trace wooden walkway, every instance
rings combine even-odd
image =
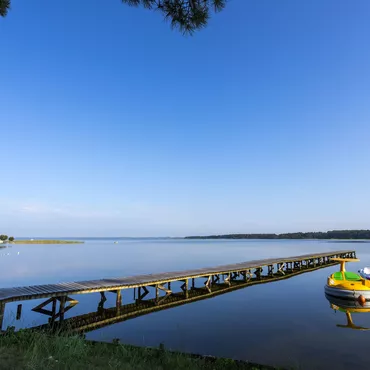
[[[228,275],[232,273],[241,273],[245,275],[252,274],[260,274],[264,267],[268,267],[270,273],[274,273],[274,266],[276,265],[277,272],[284,274],[284,269],[294,269],[306,264],[310,264],[314,265],[323,263],[332,257],[342,257],[355,258],[355,251],[350,250],[323,253],[309,254],[298,256],[247,261],[247,262],[204,268],[180,271],[132,276],[131,277],[111,278],[96,280],[52,284],[0,289],[0,304],[9,302],[52,297],[58,297],[85,293],[115,291],[125,289],[162,285],[169,282],[180,281],[202,277],[208,277],[216,275]],[[251,269],[257,269],[253,273]]]
[[[300,274],[309,273],[316,270],[339,264],[333,261],[330,263],[293,272],[277,277],[266,277],[261,280],[253,278],[247,282],[239,280],[234,280],[230,286],[222,283],[216,283],[212,285],[212,290],[208,290],[203,288],[196,288],[189,291],[188,298],[184,298],[183,292],[173,293],[168,297],[163,297],[159,305],[154,298],[142,300],[138,300],[125,304],[118,308],[116,306],[107,308],[104,307],[106,299],[103,295],[95,311],[70,317],[61,321],[55,321],[59,316],[57,312],[55,316],[51,316],[48,324],[31,327],[28,329],[41,331],[51,329],[60,332],[64,330],[68,332],[85,333],[114,324],[136,318],[142,316],[203,300],[208,299],[234,291],[247,288],[259,284],[264,284],[294,277]],[[37,312],[43,313],[43,311],[33,309]]]
[[[171,306],[181,304],[181,300],[188,302],[209,296],[232,290],[238,287],[271,282],[287,278],[301,273],[308,272],[338,264],[339,263],[330,259],[334,257],[357,258],[354,250],[344,250],[324,253],[316,253],[290,257],[256,260],[233,264],[204,268],[155,274],[150,274],[127,277],[65,283],[52,284],[0,289],[0,332],[2,328],[6,303],[46,298],[46,300],[31,310],[49,316],[49,324],[55,325],[56,319],[61,325],[64,320],[65,313],[74,307],[79,302],[69,296],[90,293],[100,293],[101,299],[99,303],[100,308],[106,300],[105,293],[110,292],[116,294],[114,315],[102,320],[99,314],[90,316],[94,323],[88,325],[82,324],[82,330],[91,329],[100,325],[111,323],[117,320],[152,312],[159,306]],[[133,290],[133,302],[122,306],[122,291],[128,291],[129,289]],[[22,304],[18,304],[16,320],[21,320]],[[130,294],[125,294],[125,301],[130,302]],[[171,289],[171,284],[178,282]],[[155,288],[151,292],[149,288]]]

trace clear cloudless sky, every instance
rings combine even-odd
[[[207,28],[191,36],[183,36],[163,20],[160,13],[121,4],[120,0],[88,1],[12,0],[12,8],[6,18],[0,18],[0,133],[1,137],[0,232],[22,236],[177,236],[217,233],[286,232],[370,227],[370,0],[230,0],[225,10],[212,16]]]

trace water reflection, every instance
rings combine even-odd
[[[215,284],[212,291],[202,288],[194,288],[188,291],[188,297],[184,298],[184,292],[173,293],[158,305],[155,297],[143,300],[135,299],[130,303],[124,305],[111,307],[104,307],[107,300],[104,293],[101,293],[101,298],[95,311],[89,313],[76,316],[67,319],[55,321],[59,316],[57,312],[55,316],[52,316],[50,311],[37,309],[33,309],[33,311],[46,314],[51,316],[49,320],[48,324],[35,327],[32,329],[48,329],[52,328],[59,331],[63,330],[77,332],[87,332],[110,325],[156,312],[166,310],[171,308],[188,304],[198,301],[207,299],[233,291],[245,288],[253,285],[253,281],[246,282],[235,280],[233,286],[229,286],[220,284]]]
[[[173,350],[232,358],[303,370],[325,370],[329,369],[344,370],[368,367],[367,342],[361,339],[368,333],[357,330],[344,330],[335,324],[346,324],[346,313],[332,310],[323,294],[323,287],[329,274],[338,271],[338,265],[292,278],[239,290],[206,299],[141,316],[134,320],[126,318],[120,322],[87,332],[87,339],[110,342],[115,338],[119,338],[120,342],[134,345],[158,347],[161,342]],[[1,288],[97,279],[109,276],[128,276],[167,271],[192,269],[264,258],[278,258],[295,255],[355,248],[362,261],[351,264],[352,271],[356,271],[365,266],[370,266],[370,250],[367,243],[330,243],[326,241],[288,240],[210,240],[124,240],[116,239],[86,239],[83,245],[17,245],[7,249],[1,249],[0,253],[13,252],[9,256],[0,257]],[[23,301],[22,319],[16,320],[17,302],[7,304],[3,329],[11,325],[17,329],[46,324],[48,317],[32,310],[40,301]],[[66,313],[65,319],[93,312],[98,313],[100,293],[74,296],[80,302]],[[106,294],[107,301],[100,306],[107,318],[115,304],[115,294]],[[352,315],[354,324],[365,327],[370,326],[370,315]],[[127,304],[133,295],[123,294],[123,303]],[[114,244],[112,240],[119,240],[119,244]]]
[[[13,246],[13,245],[7,243],[4,243],[0,244],[0,257],[5,257],[13,255],[20,255],[20,251],[16,251],[12,250]],[[11,251],[6,251],[9,249]]]
[[[370,302],[368,301],[362,304],[355,300],[349,300],[343,299],[325,294],[326,299],[330,302],[330,306],[335,312],[337,311],[345,313],[347,321],[347,325],[336,324],[337,327],[365,331],[370,330],[370,328],[356,325],[353,321],[352,314],[363,313],[370,313]]]
[[[47,324],[35,326],[32,329],[54,329],[59,331],[64,330],[76,332],[87,332],[101,328],[110,325],[152,313],[210,298],[220,295],[252,286],[256,284],[265,284],[275,282],[282,279],[288,279],[298,275],[312,272],[319,269],[323,269],[337,264],[336,261],[328,261],[324,265],[312,267],[306,266],[306,270],[290,271],[287,268],[283,276],[265,275],[256,274],[255,276],[244,277],[239,273],[234,273],[230,274],[230,281],[220,280],[220,275],[209,276],[204,283],[204,277],[193,279],[190,289],[184,288],[185,284],[182,280],[167,283],[168,289],[162,287],[163,295],[158,295],[158,290],[155,295],[144,286],[137,289],[125,290],[125,296],[126,304],[122,304],[120,296],[116,301],[116,305],[108,308],[104,307],[107,301],[106,294],[115,293],[115,291],[95,293],[91,293],[91,295],[100,295],[100,300],[95,311],[79,315],[64,319],[64,314],[79,303],[78,301],[69,297],[51,297],[31,310],[40,313],[49,317]],[[133,299],[126,294],[133,291]],[[57,302],[59,299],[59,310],[57,310]],[[17,306],[21,310],[21,304]],[[207,285],[212,281],[212,285]],[[144,289],[144,293],[139,292]],[[170,290],[172,285],[174,289]],[[50,309],[46,308],[50,305]]]

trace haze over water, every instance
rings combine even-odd
[[[338,270],[337,265],[272,283],[252,286],[208,299],[154,313],[105,327],[86,334],[89,339],[108,341],[118,337],[122,343],[138,345],[157,346],[162,343],[168,348],[195,353],[208,354],[282,366],[296,366],[303,369],[344,369],[368,366],[367,352],[369,333],[336,327],[337,324],[346,324],[345,313],[333,311],[324,295],[325,278],[332,272]],[[201,240],[147,239],[91,239],[86,240],[85,244],[69,245],[15,245],[10,248],[0,249],[0,270],[2,274],[2,287],[20,286],[125,276],[178,270],[241,262],[256,259],[299,255],[309,253],[349,249],[354,249],[361,262],[348,264],[347,269],[353,271],[365,266],[370,266],[369,243],[288,240]],[[29,311],[40,301],[23,302],[22,320],[18,321],[14,319],[16,304],[7,304],[4,325],[12,324],[19,328],[47,323],[45,316]],[[66,318],[96,310],[100,297],[96,294],[74,296],[80,303],[66,314]],[[354,324],[370,328],[370,314],[353,314]],[[114,294],[107,294],[106,308],[114,305]],[[123,305],[130,298],[123,291]]]

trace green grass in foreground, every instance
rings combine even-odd
[[[11,244],[75,244],[84,243],[83,241],[79,241],[61,240],[16,240],[12,242],[8,242]]]
[[[82,338],[77,336],[56,336],[22,330],[16,333],[9,331],[0,336],[0,369],[72,369],[111,369],[138,370],[151,369],[160,370],[189,369],[230,370],[234,369],[253,370],[269,370],[273,367],[244,363],[226,359],[214,359],[194,358],[185,354],[155,349],[136,347],[126,345],[94,342],[86,341]]]

